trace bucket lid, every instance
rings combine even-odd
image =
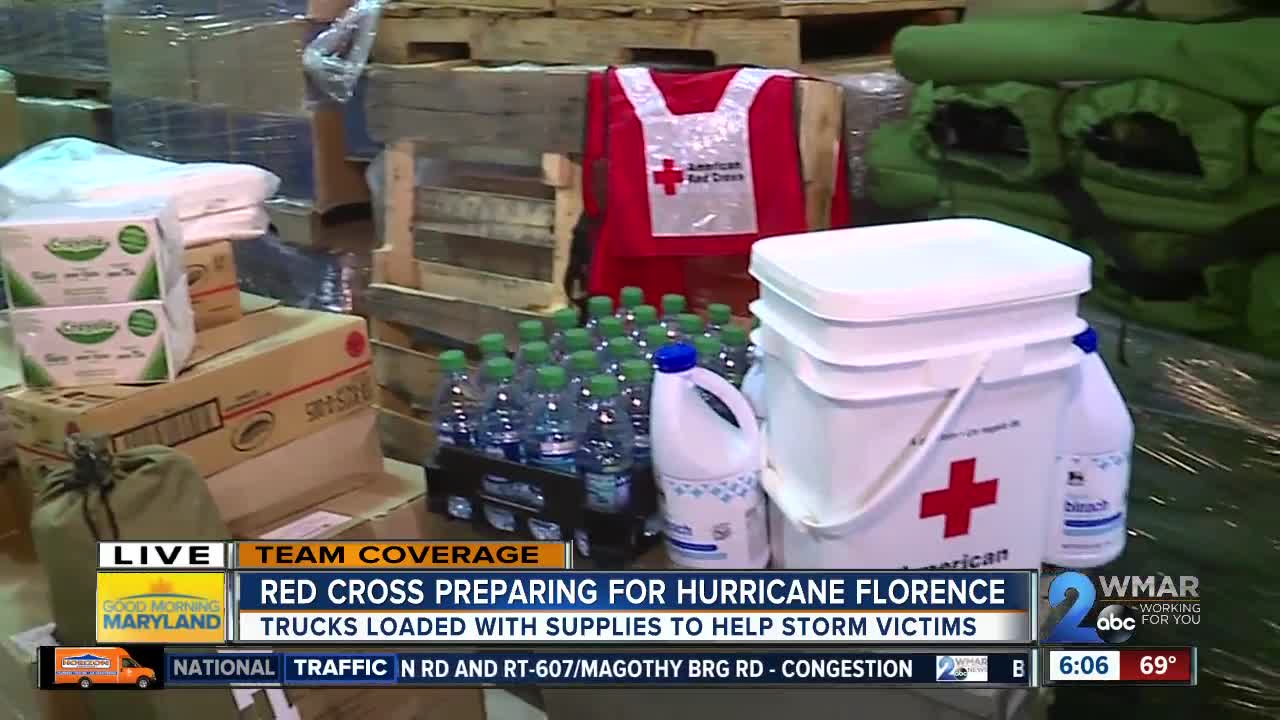
[[[762,239],[753,245],[750,272],[760,282],[818,318],[848,322],[874,322],[1081,294],[1090,290],[1090,257],[1048,238],[988,220],[962,218],[848,229]]]

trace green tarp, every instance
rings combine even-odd
[[[963,85],[1018,81],[1035,84],[1126,81],[1139,76],[1171,82],[1247,106],[1266,107],[1280,103],[1280,18],[1258,18],[1245,21],[1195,24],[1080,14],[1047,16],[993,18],[949,25],[906,27],[894,39],[893,56],[897,70],[915,83],[930,81],[944,85]]]
[[[1070,93],[1062,109],[1061,132],[1070,141],[1077,173],[1118,186],[1158,194],[1175,194],[1193,197],[1226,191],[1241,183],[1249,171],[1249,124],[1245,113],[1233,104],[1207,94],[1157,80],[1140,79],[1082,88]],[[1199,171],[1172,167],[1188,162]],[[1183,154],[1182,142],[1188,143]]]
[[[1280,175],[1280,107],[1272,107],[1261,113],[1255,124],[1252,139],[1254,161],[1260,171],[1270,175]]]

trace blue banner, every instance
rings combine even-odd
[[[501,685],[578,686],[644,686],[653,687],[806,685],[817,686],[873,685],[886,686],[1031,686],[1035,671],[1031,650],[991,652],[958,650],[945,654],[934,652],[750,652],[746,651],[626,652],[531,652],[345,653],[165,653],[165,688],[244,685],[319,686],[436,686],[469,687]]]
[[[240,610],[247,611],[411,611],[415,610],[562,611],[705,611],[767,610],[776,612],[799,611],[1027,611],[1034,602],[1031,572],[557,572],[379,572],[357,571],[236,572]]]

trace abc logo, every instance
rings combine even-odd
[[[1110,605],[1100,610],[1095,624],[1100,638],[1108,643],[1115,644],[1124,643],[1134,635],[1138,622],[1137,613],[1128,607],[1120,605]]]

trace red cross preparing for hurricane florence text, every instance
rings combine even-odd
[[[944,539],[969,534],[972,510],[996,503],[998,482],[995,478],[975,483],[976,458],[951,462],[949,483],[946,489],[927,492],[922,495],[920,517],[924,519],[941,515],[945,516],[944,529]]]
[[[675,161],[672,159],[664,159],[662,169],[653,172],[654,183],[663,186],[666,195],[671,196],[676,195],[676,186],[684,181],[684,175],[683,171],[675,168]]]

